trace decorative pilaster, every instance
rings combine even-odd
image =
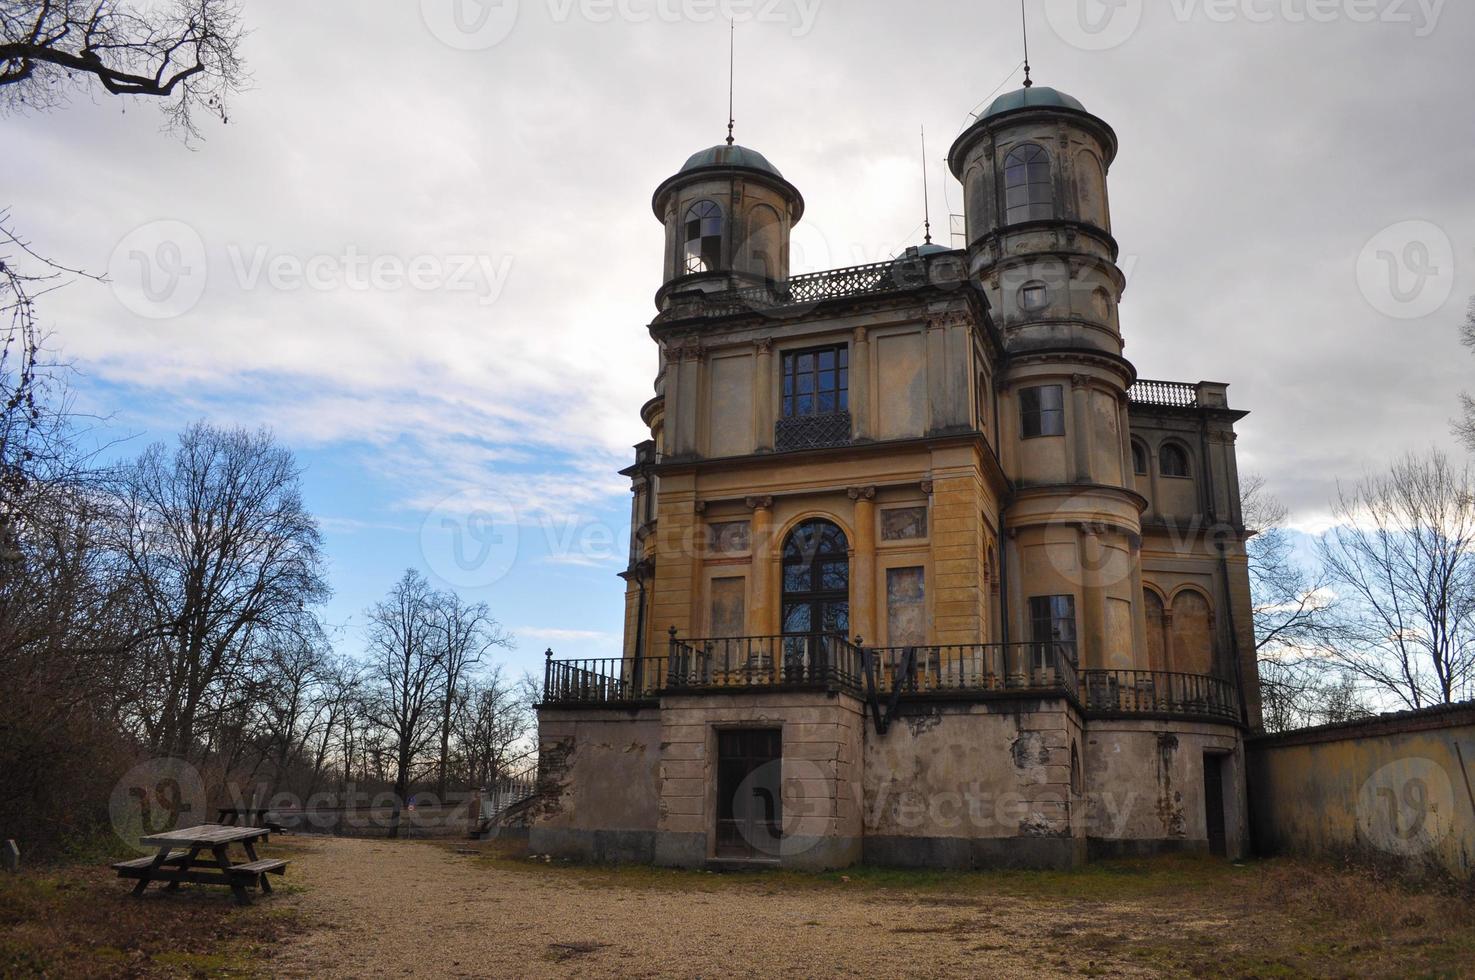
[[[851,350],[849,357],[849,407],[853,422],[853,437],[857,440],[869,439],[871,434],[870,417],[870,391],[869,382],[870,354],[867,329],[859,327],[854,330]]]
[[[759,452],[770,451],[774,448],[775,414],[775,400],[773,388],[773,342],[771,338],[764,338],[756,343],[755,370],[756,389],[755,416],[756,446]]]
[[[853,548],[851,586],[852,595],[851,610],[851,633],[877,642],[876,578],[876,520],[874,502],[876,491],[875,486],[850,488],[847,493],[855,503],[853,516],[855,537]]]
[[[753,510],[750,527],[751,578],[749,589],[752,600],[748,616],[749,632],[755,635],[771,635],[780,631],[773,607],[772,577],[777,549],[773,540],[772,511],[772,497],[747,497],[746,505]]]
[[[1072,416],[1066,430],[1070,433],[1074,452],[1075,470],[1075,481],[1082,483],[1092,483],[1091,448],[1093,440],[1092,423],[1089,406],[1090,388],[1090,378],[1084,375],[1077,374],[1071,377],[1072,402]]]

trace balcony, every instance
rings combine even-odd
[[[662,696],[690,693],[713,694],[784,690],[844,691],[874,703],[910,698],[980,698],[1018,696],[1064,696],[1094,717],[1181,717],[1233,723],[1242,721],[1239,700],[1233,683],[1211,676],[1153,671],[1078,669],[1074,645],[1064,642],[893,647],[860,647],[841,636],[765,636],[698,639],[671,638],[667,656],[630,659],[547,660],[543,704],[551,706],[633,705],[656,702]]]
[[[1205,675],[1133,670],[1091,670],[1083,673],[1084,706],[1088,713],[1099,715],[1196,717],[1239,722],[1242,716],[1237,692],[1231,682]]]

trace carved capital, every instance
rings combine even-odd
[[[707,507],[707,501],[703,500],[697,500],[694,504],[694,510],[697,515],[704,515]]]
[[[772,508],[773,502],[773,496],[750,496],[745,499],[745,505],[752,510],[767,510]]]
[[[772,354],[774,342],[772,337],[758,339],[755,343],[757,353],[764,355]]]
[[[1074,374],[1070,377],[1072,389],[1081,389],[1089,387],[1092,379],[1088,375],[1080,374]]]
[[[874,486],[850,487],[847,492],[851,500],[859,500],[864,499],[868,501],[874,501],[876,494],[876,489]]]
[[[929,479],[923,479],[919,484],[921,491],[925,494],[929,496],[933,495],[934,485],[933,480]]]

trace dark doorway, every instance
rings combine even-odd
[[[1216,754],[1205,754],[1203,758],[1205,812],[1208,841],[1211,854],[1222,857],[1227,855],[1223,782],[1223,756]]]
[[[782,824],[781,795],[781,731],[776,729],[746,729],[718,731],[717,839],[715,852],[719,858],[778,859]]]
[[[797,526],[786,539],[783,551],[782,631],[784,635],[785,670],[790,680],[819,679],[824,676],[826,646],[822,638],[828,635],[847,635],[849,630],[849,566],[848,541],[844,532],[831,521],[812,519]]]

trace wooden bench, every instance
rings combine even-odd
[[[268,874],[284,875],[289,861],[281,859],[261,859],[249,863],[233,865],[228,872],[231,876],[246,876],[256,880],[252,883],[258,885],[262,892],[268,894],[273,890],[267,878]]]

